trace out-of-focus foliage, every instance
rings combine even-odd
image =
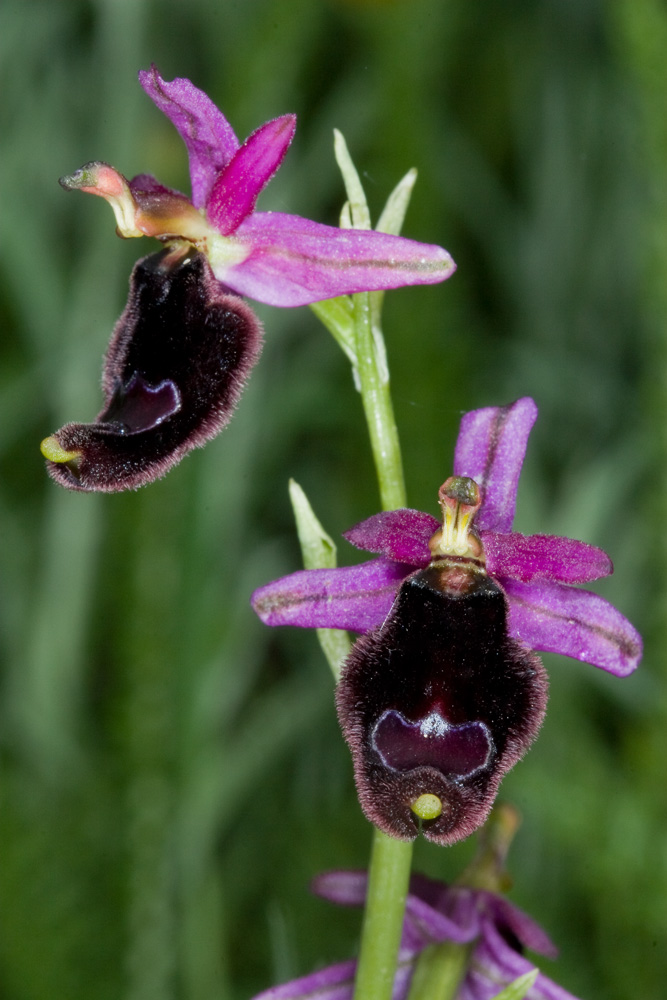
[[[37,442],[69,419],[89,419],[98,411],[100,356],[124,302],[131,263],[153,247],[117,241],[107,206],[60,191],[56,179],[95,157],[187,189],[186,156],[176,134],[139,89],[135,71],[155,61],[164,76],[188,75],[222,107],[240,135],[289,110],[300,116],[296,141],[262,205],[334,223],[344,196],[332,154],[332,127],[343,130],[377,214],[394,182],[412,165],[420,174],[404,233],[449,248],[460,268],[450,283],[386,295],[385,326],[411,505],[436,512],[437,487],[449,474],[459,411],[531,394],[542,410],[525,469],[517,523],[520,530],[564,533],[602,545],[614,556],[617,575],[600,587],[646,633],[646,661],[636,676],[622,682],[584,665],[551,659],[552,700],[543,735],[503,788],[525,815],[511,860],[517,901],[550,930],[563,954],[548,973],[588,1000],[657,1000],[664,995],[667,878],[665,584],[667,489],[667,131],[667,12],[659,0],[400,0],[372,3],[349,0],[6,0],[0,7],[2,182],[0,265],[1,770],[0,815],[0,992],[5,1000],[233,1000],[353,952],[360,917],[309,898],[305,885],[319,869],[365,865],[370,832],[356,805],[349,761],[334,718],[330,675],[312,634],[263,630],[247,601],[254,586],[300,565],[286,488],[289,475],[299,480],[333,537],[379,506],[360,408],[344,357],[308,310],[260,310],[266,326],[266,349],[230,429],[159,482],[137,494],[99,497],[62,493],[44,475]],[[417,864],[431,874],[454,878],[471,851],[468,843],[447,851],[421,844]],[[341,542],[340,561],[356,558]]]

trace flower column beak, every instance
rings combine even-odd
[[[146,175],[141,175],[130,182],[112,166],[100,161],[92,161],[73,173],[60,179],[61,186],[67,190],[79,190],[102,197],[107,201],[113,210],[117,225],[116,232],[122,238],[149,236],[164,240],[182,238],[202,249],[213,234],[204,217],[184,195],[167,189]]]

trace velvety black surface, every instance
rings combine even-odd
[[[67,424],[55,436],[65,451],[79,451],[80,457],[69,463],[46,462],[49,472],[55,480],[71,489],[113,491],[140,486],[160,476],[192,449],[216,435],[229,420],[261,346],[261,327],[252,310],[236,295],[224,292],[213,276],[205,256],[193,250],[178,261],[171,250],[165,250],[140,260],[133,270],[127,306],[115,328],[105,362],[103,380],[106,405],[93,424]]]
[[[420,794],[433,793],[443,801],[443,815],[422,825],[427,838],[447,844],[469,834],[487,815],[501,778],[529,746],[543,719],[548,681],[538,658],[506,634],[506,595],[492,579],[463,564],[442,561],[406,579],[383,626],[358,640],[348,660],[338,690],[339,717],[354,758],[355,774],[362,805],[369,819],[389,834],[408,839],[417,835],[417,821],[409,806]]]

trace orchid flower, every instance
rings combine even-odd
[[[555,959],[557,952],[550,939],[532,919],[501,896],[491,892],[446,884],[415,874],[411,878],[392,1000],[407,1000],[418,957],[429,947],[446,942],[472,946],[472,950],[464,977],[456,994],[456,1000],[492,1000],[503,987],[535,967],[522,953],[524,947]],[[352,960],[336,964],[309,975],[270,989],[256,996],[257,1000],[352,1000],[357,962]],[[367,879],[365,871],[333,871],[318,876],[313,883],[315,893],[339,905],[362,906],[366,895]],[[571,994],[540,973],[526,995],[526,1000],[577,1000]]]
[[[183,137],[189,157],[192,199],[143,174],[129,180],[107,163],[92,161],[60,181],[67,190],[79,190],[106,198],[113,209],[120,237],[152,236],[166,244],[167,250],[142,259],[133,272],[127,306],[115,329],[105,363],[102,382],[106,403],[93,424],[69,424],[41,442],[49,473],[60,484],[75,490],[115,491],[139,486],[159,477],[188,452],[216,435],[227,424],[261,348],[261,325],[239,296],[244,295],[274,306],[293,307],[345,294],[443,281],[456,269],[445,249],[370,230],[340,229],[284,213],[255,211],[258,196],[279,167],[294,135],[296,118],[288,114],[263,124],[241,145],[230,124],[209,98],[187,79],[163,80],[155,67],[139,73],[141,86]]]
[[[192,198],[162,186],[152,176],[140,175],[129,181],[107,164],[91,162],[60,183],[69,189],[78,189],[104,197],[112,205],[121,237],[149,235],[164,240],[183,239],[206,254],[215,277],[234,292],[274,306],[293,307],[353,292],[443,281],[456,267],[444,248],[372,231],[343,230],[279,212],[259,212],[254,209],[259,195],[280,166],[295,133],[296,115],[288,114],[263,124],[241,146],[229,122],[206,95],[185,78],[163,81],[155,66],[139,73],[139,81],[150,98],[170,120],[185,142],[189,158]]]
[[[573,586],[611,574],[612,562],[601,549],[572,539],[542,535],[526,536],[512,531],[519,477],[537,407],[529,397],[510,405],[473,411],[463,417],[455,453],[454,474],[441,488],[442,524],[429,514],[407,509],[378,513],[344,534],[353,545],[377,554],[377,559],[347,568],[300,571],[258,589],[251,602],[265,624],[347,629],[362,633],[346,662],[337,691],[338,715],[353,757],[358,793],[366,816],[385,833],[406,840],[415,838],[420,827],[427,838],[445,845],[468,835],[486,819],[502,777],[521,757],[537,734],[546,706],[547,678],[535,650],[562,653],[625,677],[638,665],[642,649],[641,637],[623,615],[601,597]]]

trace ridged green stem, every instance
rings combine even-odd
[[[355,1000],[390,1000],[396,969],[414,845],[390,837],[375,828],[369,868],[368,886],[359,960],[354,995]],[[389,381],[385,364],[378,365],[378,343],[373,332],[369,293],[359,293],[353,297],[357,368],[360,387],[378,479],[383,510],[391,510],[407,505],[400,448],[389,388]]]
[[[465,974],[472,947],[447,941],[440,944],[430,946],[421,953],[413,976],[408,1000],[455,1000]]]
[[[356,350],[356,367],[377,475],[383,510],[391,510],[406,506],[406,496],[400,447],[390,394],[389,379],[383,357],[379,357],[379,352],[384,353],[379,332],[374,336],[371,311],[370,293],[359,293],[353,296],[353,306]]]
[[[395,976],[413,852],[413,844],[394,839],[375,828],[368,877],[368,885],[360,953],[355,985],[354,1000],[390,1000]]]

